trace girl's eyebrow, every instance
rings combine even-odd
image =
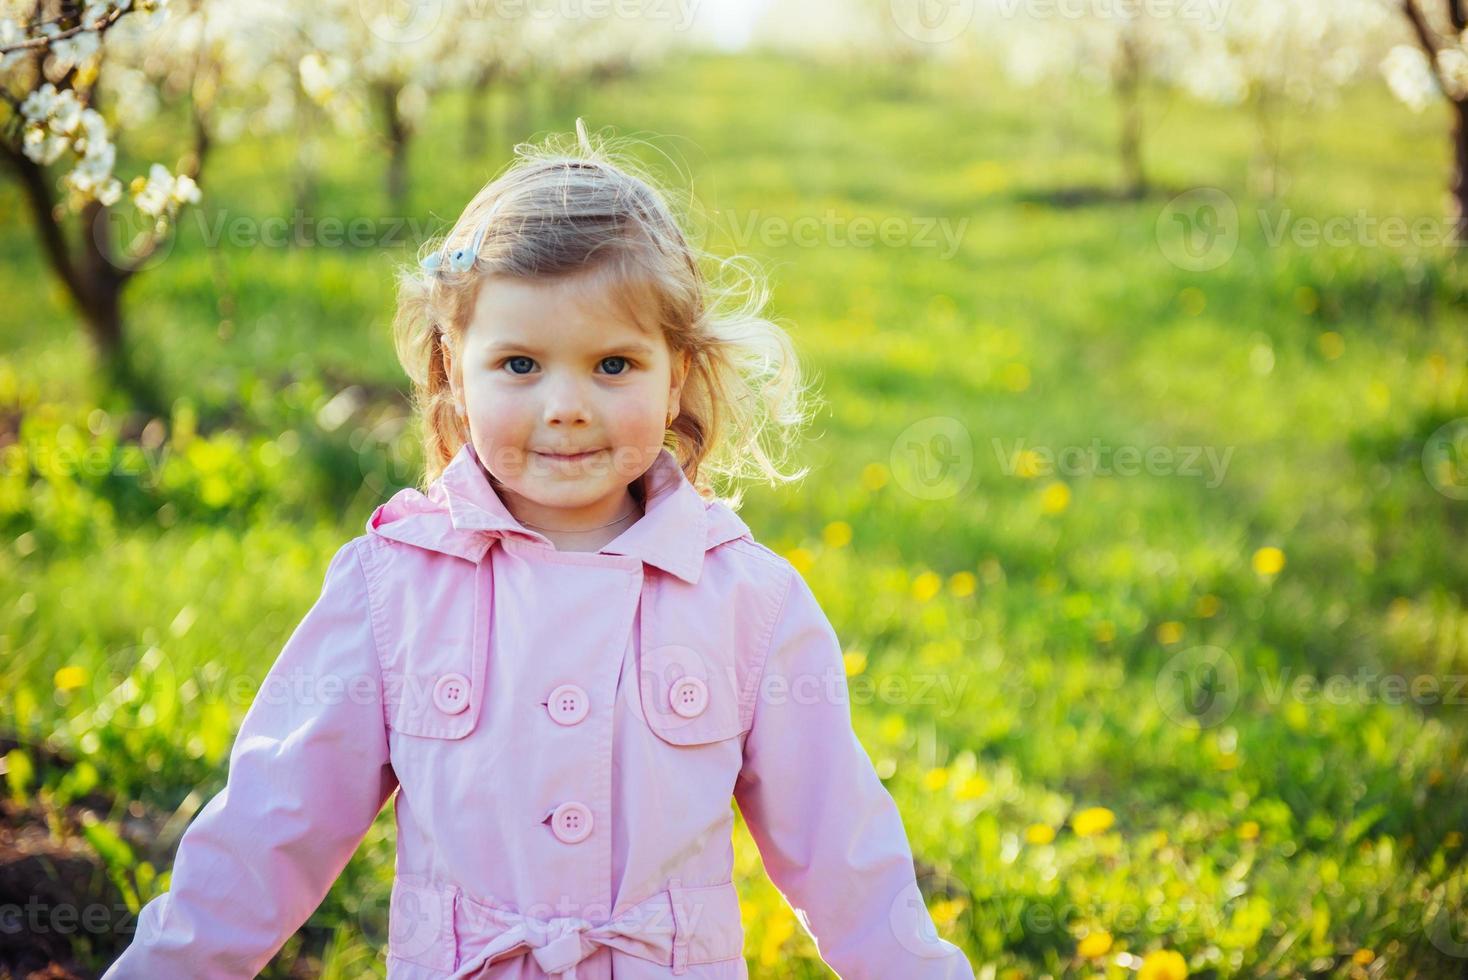
[[[633,342],[621,344],[605,349],[596,356],[601,357],[627,353],[651,356],[654,352],[652,347],[642,342]],[[542,352],[530,346],[513,342],[500,342],[487,347],[486,354],[491,356],[506,352],[515,351],[538,356]]]

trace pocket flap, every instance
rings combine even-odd
[[[489,649],[493,583],[489,554],[479,561],[475,576],[473,621],[468,641],[429,643],[409,647],[399,661],[404,669],[383,671],[385,721],[389,728],[401,734],[444,739],[461,739],[475,729],[484,700]]]
[[[474,729],[483,699],[482,668],[470,664],[468,655],[455,658],[444,658],[446,670],[430,673],[389,673],[384,675],[387,727],[400,734],[447,739],[461,739]]]
[[[639,684],[643,713],[650,727],[663,740],[676,745],[693,745],[723,740],[741,734],[738,694],[731,658],[715,658],[683,645],[665,644],[642,650]]]

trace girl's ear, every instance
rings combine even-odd
[[[671,370],[670,395],[670,401],[674,406],[678,405],[682,387],[686,379],[691,363],[691,352],[684,350],[674,357]]]
[[[460,390],[460,382],[455,370],[455,361],[453,351],[445,335],[440,334],[439,345],[446,375],[452,396],[456,404],[462,404],[462,396]]]

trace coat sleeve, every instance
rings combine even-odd
[[[791,904],[827,965],[845,980],[972,980],[973,970],[959,946],[940,938],[920,892],[903,820],[851,725],[851,711],[840,641],[806,581],[790,567],[790,583],[774,627],[734,795],[772,881]]]
[[[792,566],[784,604],[776,619],[734,795],[772,881],[794,908],[804,928],[813,936],[821,959],[845,980],[972,980],[974,972],[961,948],[940,938],[916,883],[914,865],[900,813],[853,730],[843,658],[838,637],[803,577]]]
[[[320,595],[287,640],[246,713],[230,754],[226,786],[207,803],[180,839],[169,890],[142,907],[132,943],[104,974],[104,980],[156,980],[187,977],[197,980],[255,977],[320,904],[398,783],[389,761],[380,672],[359,538],[343,546],[331,559]]]

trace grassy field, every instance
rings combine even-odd
[[[1382,245],[1359,219],[1402,221],[1440,213],[1448,150],[1445,113],[1409,114],[1375,86],[1347,93],[1338,107],[1285,113],[1284,191],[1269,201],[1250,193],[1251,114],[1154,93],[1147,102],[1149,169],[1159,189],[1139,201],[1115,198],[1114,107],[1100,93],[1009,90],[981,66],[835,70],[783,60],[703,56],[599,87],[554,110],[541,99],[516,108],[528,136],[574,123],[652,137],[695,183],[710,247],[747,251],[772,270],[774,306],[819,378],[826,406],[804,449],[813,474],[799,487],[751,489],[742,514],[760,539],[800,565],[845,642],[858,733],[901,807],[936,920],[989,977],[1162,975],[1174,950],[1194,976],[1460,977],[1468,960],[1465,862],[1468,629],[1468,471],[1425,468],[1447,424],[1468,414],[1468,278],[1436,247]],[[215,219],[290,214],[290,144],[278,137],[221,147],[202,182],[207,196],[165,262],[137,279],[126,301],[140,355],[177,399],[172,417],[143,430],[99,398],[77,321],[43,267],[15,184],[0,184],[0,376],[4,439],[0,728],[24,743],[5,756],[11,821],[49,816],[54,841],[74,833],[132,905],[164,888],[171,851],[139,845],[129,821],[156,812],[176,831],[223,782],[228,748],[257,681],[317,592],[328,557],[393,490],[416,479],[404,387],[390,346],[391,268],[417,245],[288,248],[207,243]],[[506,158],[463,159],[461,104],[444,99],[414,147],[412,215],[391,216],[372,147],[341,138],[326,162],[318,214],[371,220],[388,237],[400,216],[437,232]],[[331,895],[267,975],[381,976],[393,830],[386,811]],[[736,842],[752,976],[827,976],[740,825]],[[1237,209],[1238,250],[1216,269],[1177,255],[1174,195],[1212,186]],[[345,422],[320,409],[350,383],[364,396]],[[111,463],[76,474],[57,462],[90,446]],[[1352,222],[1346,242],[1313,242],[1311,221]],[[79,936],[76,959],[104,962],[111,937]],[[857,220],[893,221],[887,243],[863,244]],[[134,144],[140,154],[178,152],[171,132]],[[922,479],[933,456],[949,467],[945,483]]]

